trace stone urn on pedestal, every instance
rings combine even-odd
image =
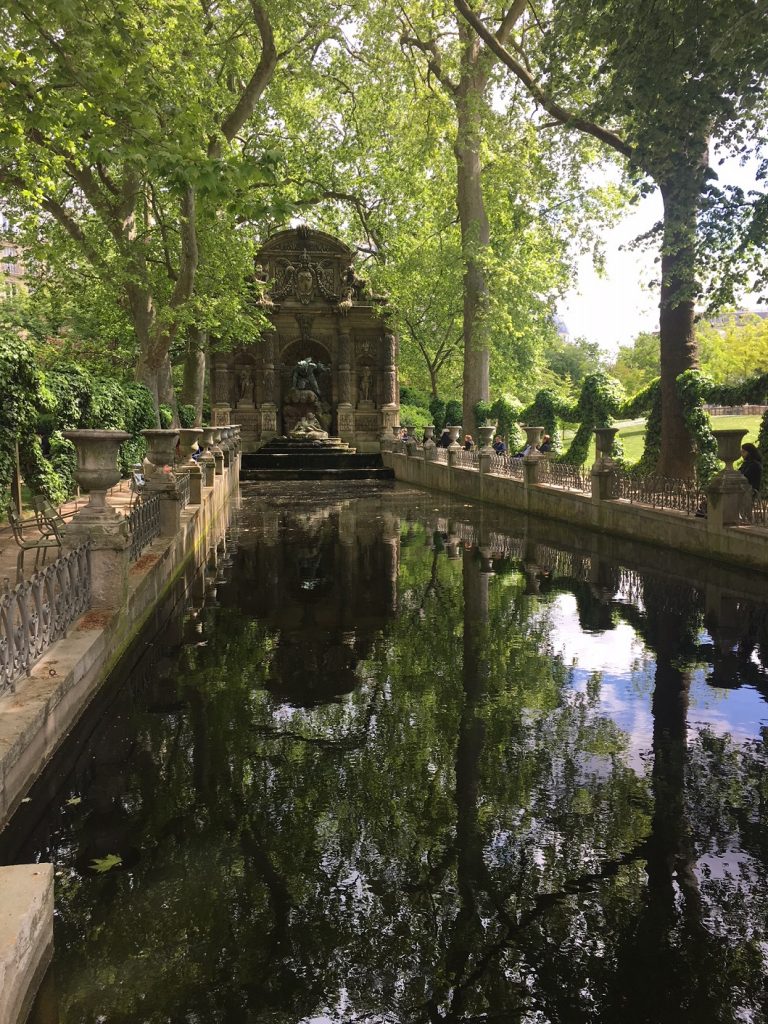
[[[147,443],[147,453],[145,459],[150,465],[146,475],[150,477],[157,472],[162,471],[167,467],[170,472],[174,465],[176,454],[176,445],[179,438],[179,431],[175,429],[149,429],[141,431]]]
[[[479,427],[480,443],[480,451],[487,454],[494,454],[492,442],[495,435],[496,427],[493,423],[489,425],[484,425]]]
[[[128,519],[106,503],[106,493],[121,478],[116,459],[120,445],[131,438],[130,433],[114,430],[77,430],[64,432],[64,436],[75,445],[77,453],[77,465],[75,477],[80,487],[89,492],[89,503],[75,515],[65,529],[64,546],[74,548],[87,541],[90,545],[90,605],[92,609],[115,611],[123,605],[127,596],[128,566],[130,538]]]
[[[450,440],[449,449],[458,449],[462,446],[459,443],[458,439],[463,429],[461,425],[454,426],[454,425],[448,426]]]
[[[540,458],[541,454],[538,449],[544,430],[544,426],[523,426],[526,436],[527,442],[526,446],[530,451],[527,457]]]
[[[106,492],[120,480],[120,471],[117,465],[117,457],[120,445],[133,437],[128,432],[115,430],[75,430],[63,432],[63,436],[75,445],[77,456],[77,465],[74,476],[82,490],[89,492],[89,501],[87,506],[75,515],[74,520],[83,521],[92,520],[97,522],[109,519],[122,518],[117,511],[106,503]]]
[[[212,427],[213,437],[213,444],[211,452],[215,460],[215,475],[220,477],[223,473],[224,463],[224,453],[221,446],[221,442],[223,434],[223,429],[219,426]]]
[[[615,467],[615,463],[612,454],[616,436],[619,428],[615,427],[596,427],[595,432],[596,456],[595,462],[592,467],[593,471],[609,470]]]
[[[741,513],[746,512],[751,502],[751,488],[744,476],[733,468],[733,463],[740,457],[742,441],[747,431],[743,429],[718,429],[713,431],[718,447],[718,456],[726,466],[711,479],[706,489],[708,503],[707,522],[708,528],[715,529],[739,524]]]
[[[202,438],[200,443],[203,451],[198,461],[203,473],[203,484],[207,487],[212,487],[214,483],[215,469],[215,459],[212,453],[211,449],[213,442],[213,436],[214,428],[210,426],[202,427]]]

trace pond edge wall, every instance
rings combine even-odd
[[[705,519],[698,519],[681,512],[653,508],[615,499],[607,499],[546,484],[530,484],[507,477],[395,452],[382,452],[383,463],[394,470],[396,479],[419,487],[522,512],[532,516],[564,521],[570,524],[707,558],[715,559],[740,568],[768,572],[768,531],[751,526],[728,526],[717,530]]]

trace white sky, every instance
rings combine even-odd
[[[658,330],[658,289],[648,287],[658,274],[658,267],[654,262],[656,251],[646,248],[630,251],[626,248],[629,242],[652,227],[661,217],[662,208],[659,193],[655,192],[630,209],[622,220],[605,235],[606,270],[603,277],[597,275],[588,255],[578,262],[578,280],[559,305],[558,314],[564,321],[572,338],[583,336],[592,341],[597,341],[607,352],[614,353],[620,344],[628,344],[641,330]],[[728,160],[721,168],[712,160],[722,183],[740,185],[746,189],[761,187],[755,183],[755,162],[742,166],[735,160]],[[748,308],[757,308],[756,301],[748,295],[742,304]]]

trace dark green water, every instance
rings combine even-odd
[[[124,684],[106,688],[101,709],[56,763],[0,840],[0,860],[53,860],[57,870],[56,958],[35,1021],[66,1024],[447,1022],[628,1023],[768,1021],[766,990],[768,630],[765,584],[659,554],[612,546],[556,525],[526,523],[407,489],[287,484],[246,488],[225,559],[208,576],[204,599],[171,619]],[[93,863],[112,854],[122,863],[100,874]]]

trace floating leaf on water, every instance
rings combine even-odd
[[[76,796],[68,799],[66,802],[68,806],[76,806],[82,803],[82,797]]]
[[[109,854],[102,858],[95,858],[90,865],[91,870],[100,873],[104,873],[115,867],[122,865],[122,857],[118,854]]]

